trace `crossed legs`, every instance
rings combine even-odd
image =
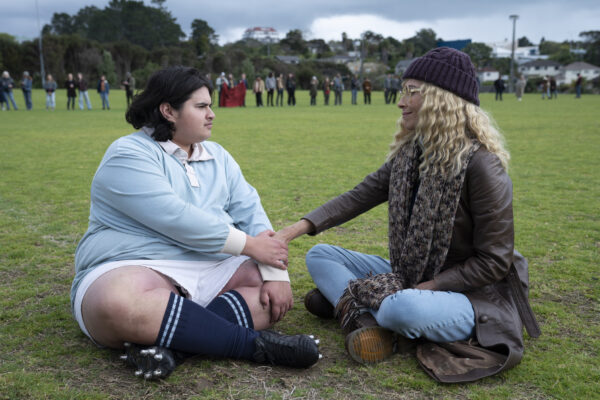
[[[84,322],[89,334],[97,343],[112,348],[122,348],[124,342],[131,342],[143,345],[152,345],[156,341],[171,293],[178,293],[177,289],[167,277],[149,268],[138,266],[127,266],[112,270],[99,277],[88,289],[82,301],[81,309]],[[269,310],[262,307],[259,300],[262,279],[255,263],[251,260],[246,260],[239,268],[219,294],[234,289],[241,294],[250,309],[256,331],[270,327]]]

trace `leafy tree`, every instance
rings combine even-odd
[[[249,84],[253,81],[250,80],[255,76],[255,70],[254,63],[248,58],[247,58],[242,61],[240,68],[239,75],[240,77],[242,73],[245,73]]]
[[[490,63],[492,67],[499,71],[501,75],[509,75],[510,67],[510,61],[511,59],[507,57],[503,58],[494,58],[490,60]]]
[[[469,55],[472,61],[476,67],[482,67],[488,64],[492,56],[492,48],[483,43],[477,42],[472,42],[467,45],[462,51]]]
[[[584,31],[578,35],[584,39],[584,45],[586,49],[586,53],[584,57],[584,60],[589,63],[600,67],[600,31]]]
[[[10,71],[13,78],[18,77],[17,72],[22,70],[21,46],[14,37],[6,33],[0,33],[0,68],[3,72],[5,70]]]
[[[43,29],[43,34],[47,34],[68,35],[76,33],[75,21],[73,17],[66,13],[54,13],[50,24],[45,25]]]
[[[560,45],[557,51],[556,51],[550,55],[549,59],[558,62],[563,65],[566,65],[576,61],[576,57],[570,50],[570,46],[567,42]]]
[[[435,32],[431,29],[422,29],[417,32],[415,36],[405,40],[412,44],[414,50],[412,56],[416,57],[424,55],[428,51],[437,47],[437,36]]]
[[[110,84],[113,85],[113,88],[118,87],[118,82],[117,77],[115,71],[115,64],[113,60],[112,56],[110,52],[105,49],[102,53],[102,62],[98,66],[97,73],[98,71],[98,76],[104,75]]]
[[[193,19],[191,26],[192,31],[191,35],[191,39],[194,43],[197,51],[199,55],[207,53],[218,41],[218,36],[215,32],[214,29],[209,26],[207,22],[201,19]]]
[[[307,42],[312,48],[316,49],[316,54],[317,58],[327,57],[331,55],[332,53],[330,48],[327,44],[323,39],[314,39]]]
[[[301,30],[295,29],[296,30],[291,30],[287,33],[285,38],[280,41],[280,45],[285,48],[287,48],[289,52],[296,54],[303,54],[307,53],[308,49],[306,45],[306,42],[303,37]]]
[[[133,71],[132,74],[136,80],[136,87],[141,88],[145,86],[147,81],[152,74],[161,68],[159,65],[149,61],[144,67]]]
[[[81,9],[76,15],[72,17],[64,13],[55,13],[50,24],[44,28],[45,33],[64,34],[77,33],[86,38],[96,40],[100,42],[110,42],[126,40],[150,50],[153,46],[177,45],[185,35],[170,13],[160,3],[159,8],[147,6],[141,1],[129,0],[111,0],[107,6],[101,10],[93,6],[88,6]]]
[[[346,32],[343,32],[342,35],[342,39],[341,43],[344,48],[346,51],[350,51],[352,50],[354,46],[353,44],[353,40],[349,38]]]
[[[560,51],[561,47],[561,43],[552,41],[547,41],[545,40],[540,42],[539,48],[540,54],[549,55],[551,55]]]
[[[524,36],[518,39],[518,47],[523,47],[534,46],[534,44],[530,42],[528,38]]]

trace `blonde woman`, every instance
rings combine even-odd
[[[512,186],[507,170],[509,155],[502,142],[502,137],[485,112],[479,108],[478,89],[474,67],[466,54],[450,48],[436,48],[412,63],[403,76],[402,95],[398,103],[403,115],[386,163],[355,187],[306,215],[302,220],[278,232],[278,237],[287,242],[303,234],[315,234],[345,222],[386,201],[389,205],[389,260],[323,244],[313,247],[306,256],[307,268],[318,288],[306,294],[305,305],[310,312],[324,318],[336,316],[346,333],[346,348],[352,358],[361,363],[379,362],[401,348],[406,350],[419,343],[416,354],[421,364],[432,377],[443,382],[471,381],[514,367],[523,355],[522,319],[533,337],[540,334],[527,301],[528,270],[526,260],[515,251],[512,206]]]

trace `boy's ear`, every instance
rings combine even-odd
[[[159,110],[165,119],[170,122],[174,123],[176,120],[176,110],[174,110],[172,106],[168,103],[161,103],[159,107]]]

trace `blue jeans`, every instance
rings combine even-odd
[[[368,310],[375,318],[380,326],[390,329],[408,338],[413,339],[422,337],[435,342],[448,342],[467,339],[472,336],[475,325],[475,316],[471,303],[464,294],[455,292],[405,289],[385,298],[378,310]],[[320,244],[313,247],[306,256],[306,265],[313,280],[321,292],[333,305],[337,304],[349,281],[365,277],[370,274],[392,273],[389,261],[377,256],[347,250],[337,246]]]
[[[87,90],[83,91],[80,90],[79,93],[79,107],[82,111],[83,110],[84,98],[88,109],[89,110],[93,109],[92,108],[88,93],[88,91]]]
[[[47,93],[46,96],[46,109],[50,109],[54,110],[55,108],[55,93],[53,92],[51,93]]]
[[[10,110],[10,105],[9,101],[12,103],[14,110],[18,110],[14,97],[12,90],[10,91],[4,92],[4,95],[7,106],[7,109]]]
[[[27,110],[31,110],[32,108],[32,102],[31,91],[29,90],[23,90],[24,99],[25,101]]]
[[[105,109],[110,109],[108,93],[104,92],[100,92],[100,95],[102,103],[102,108]]]
[[[356,89],[352,89],[351,93],[352,95],[352,104],[357,104],[357,94],[358,90]]]

